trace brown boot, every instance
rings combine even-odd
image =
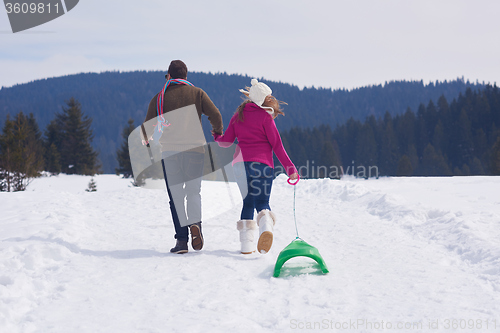
[[[189,226],[191,235],[191,244],[194,250],[198,251],[202,249],[204,244],[203,234],[202,233],[201,226],[201,222],[199,222]]]

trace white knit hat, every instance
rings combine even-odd
[[[260,82],[256,79],[251,79],[251,86],[249,91],[242,89],[238,90],[247,96],[248,96],[250,100],[259,106],[263,108],[272,110],[273,113],[274,109],[270,107],[262,107],[262,103],[263,104],[267,96],[271,95],[272,91],[270,87],[264,83]]]

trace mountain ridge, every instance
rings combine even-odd
[[[2,88],[0,92],[0,127],[8,114],[12,116],[22,110],[26,114],[33,113],[42,130],[54,117],[54,113],[61,112],[66,100],[73,97],[81,103],[83,112],[93,119],[94,146],[100,153],[99,157],[103,165],[104,172],[111,174],[116,166],[116,151],[122,142],[121,133],[130,117],[137,126],[144,119],[149,101],[165,85],[164,71],[109,71],[98,73],[82,73],[37,80],[30,82]],[[350,89],[337,89],[308,87],[300,88],[295,85],[282,82],[269,81],[262,78],[258,79],[269,84],[277,98],[288,103],[285,109],[286,117],[280,117],[277,123],[279,130],[287,130],[293,127],[309,128],[323,124],[327,124],[333,127],[344,123],[350,118],[362,120],[371,115],[381,118],[386,111],[394,115],[401,114],[409,108],[416,110],[421,103],[427,104],[431,99],[435,101],[443,94],[450,102],[468,88],[481,89],[482,85],[460,79],[426,84],[422,81],[389,81],[382,84]],[[218,73],[189,72],[188,80],[205,91],[220,110],[226,125],[242,99],[238,89],[250,85],[250,77],[246,75]],[[208,138],[209,133],[208,122],[204,121],[204,129]]]

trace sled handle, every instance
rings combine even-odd
[[[288,183],[288,184],[295,186],[299,181],[300,179],[300,176],[298,173],[298,177],[297,180],[293,183],[289,177],[287,181]]]

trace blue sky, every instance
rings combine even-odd
[[[42,78],[85,72],[98,72],[108,70],[164,70],[172,59],[183,59],[190,70],[235,73],[311,87],[351,88],[393,80],[424,80],[425,82],[463,77],[472,81],[500,82],[500,44],[498,38],[500,31],[500,2],[495,0],[464,1],[460,0],[389,0],[311,1],[283,0],[221,1],[187,0],[180,1],[160,0],[81,0],[73,10],[55,20],[24,32],[12,34],[5,9],[0,9],[0,86],[9,86]]]

